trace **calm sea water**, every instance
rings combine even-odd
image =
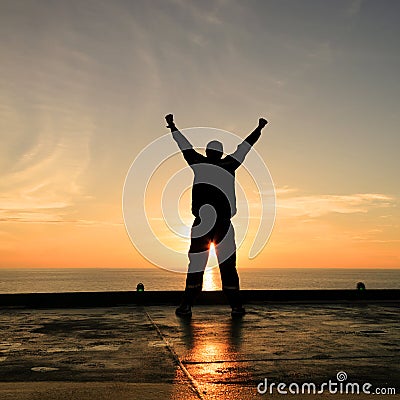
[[[115,269],[0,269],[0,293],[64,292],[95,291],[114,291],[135,290],[137,283],[142,282],[147,290],[183,290],[185,281],[185,275],[155,268]],[[400,270],[378,269],[271,269],[245,269],[239,270],[242,289],[354,289],[358,281],[365,282],[367,289],[377,288],[400,289]],[[218,267],[206,271],[204,282],[204,290],[219,290],[221,286]]]

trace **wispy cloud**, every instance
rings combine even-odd
[[[192,15],[193,18],[197,19],[203,23],[214,25],[218,25],[222,23],[222,21],[218,14],[219,14],[220,8],[223,7],[226,2],[224,1],[219,1],[211,2],[212,6],[209,8],[204,7],[204,3],[199,3],[187,1],[179,0],[172,0],[172,3],[183,9],[188,13]]]
[[[277,207],[284,216],[299,217],[303,216],[311,218],[315,218],[334,213],[344,214],[363,213],[367,213],[370,209],[390,207],[395,205],[395,201],[394,197],[385,194],[377,193],[363,193],[343,195],[292,195],[297,192],[287,187],[281,189],[277,189]]]
[[[282,186],[284,187],[276,188],[275,187],[275,191],[276,195],[283,195],[296,192],[299,190],[296,188],[292,188],[288,186]]]
[[[84,198],[84,193],[79,183],[79,178],[87,163],[87,158],[79,147],[83,141],[79,141],[72,146],[68,146],[63,149],[57,149],[46,157],[40,158],[33,157],[29,162],[16,166],[16,170],[2,175],[0,202],[0,220],[32,220],[45,222],[62,220],[68,213],[69,208]],[[22,157],[30,151],[28,148],[28,152],[23,154]]]

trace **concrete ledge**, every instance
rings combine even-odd
[[[47,308],[103,307],[130,305],[177,305],[182,297],[183,291],[147,291],[143,292],[129,291],[115,292],[80,292],[0,294],[0,307]],[[360,291],[348,290],[241,290],[242,296],[245,304],[268,302],[279,303],[341,303],[346,302],[365,303],[400,303],[400,289],[380,289]],[[204,291],[198,298],[197,305],[218,305],[228,303],[222,291]]]

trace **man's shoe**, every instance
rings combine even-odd
[[[239,318],[245,315],[246,312],[244,308],[242,307],[233,307],[231,313],[232,318]]]
[[[176,308],[175,313],[177,316],[182,317],[190,318],[192,315],[191,306],[189,305],[183,304]]]

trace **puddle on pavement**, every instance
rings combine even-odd
[[[58,371],[59,369],[60,368],[48,367],[43,366],[40,366],[36,367],[32,367],[31,370],[35,372],[45,372]]]

